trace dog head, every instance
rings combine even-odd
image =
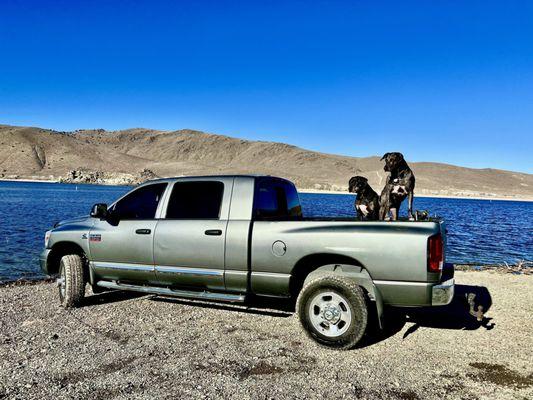
[[[352,193],[358,193],[368,185],[368,179],[364,177],[360,176],[353,176],[349,181],[349,192]]]
[[[404,162],[404,158],[402,154],[398,152],[391,152],[389,153],[385,153],[381,159],[381,161],[385,159],[385,163],[384,170],[388,172],[391,171],[395,170],[397,168]]]

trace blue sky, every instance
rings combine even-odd
[[[253,2],[155,1],[2,1],[0,5],[0,123],[39,126],[60,130],[87,128],[116,129],[142,127],[170,130],[190,128],[248,139],[280,141],[319,151],[356,156],[378,155],[388,151],[401,151],[411,161],[436,161],[480,168],[488,167],[533,172],[533,2],[511,1],[380,2],[372,1]]]

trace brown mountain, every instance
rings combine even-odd
[[[37,128],[0,125],[0,177],[9,178],[57,179],[66,175],[69,170],[80,169],[117,173],[136,173],[146,167],[160,176],[169,176],[197,174],[244,173],[263,173],[281,176],[291,179],[301,188],[346,190],[348,178],[356,174],[366,176],[376,191],[380,192],[384,178],[383,163],[376,157],[355,158],[316,152],[281,143],[244,140],[191,130],[161,131],[146,129],[132,129],[120,131],[86,130],[63,132]],[[533,199],[533,175],[529,174],[493,169],[473,169],[438,163],[425,162],[409,163],[416,174],[416,193],[439,195],[523,198]]]

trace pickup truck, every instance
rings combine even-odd
[[[77,307],[83,300],[87,282],[95,292],[116,289],[207,300],[243,303],[259,297],[279,298],[295,301],[295,309],[307,334],[322,345],[343,349],[353,348],[365,333],[371,312],[383,324],[384,306],[414,307],[447,305],[454,294],[453,267],[445,263],[445,227],[440,219],[421,221],[361,221],[354,218],[307,218],[303,217],[297,189],[290,181],[277,177],[258,175],[226,175],[159,179],[139,185],[111,205],[95,204],[89,216],[59,222],[45,236],[45,248],[40,257],[41,268],[46,274],[57,276],[60,303],[65,307]]]

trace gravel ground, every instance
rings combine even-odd
[[[413,310],[408,313],[388,309],[388,328],[381,336],[374,332],[366,338],[359,348],[348,352],[335,351],[320,347],[308,339],[301,330],[296,316],[290,313],[257,307],[249,308],[129,294],[119,292],[88,296],[85,307],[68,311],[57,306],[56,287],[50,283],[0,288],[0,398],[40,399],[47,398],[101,399],[118,398],[197,398],[274,399],[291,398],[438,399],[442,398],[483,399],[533,399],[533,276],[484,272],[457,272],[457,296],[451,306],[430,310]],[[464,298],[470,292],[478,294],[476,300],[488,311],[481,324],[469,315]]]

